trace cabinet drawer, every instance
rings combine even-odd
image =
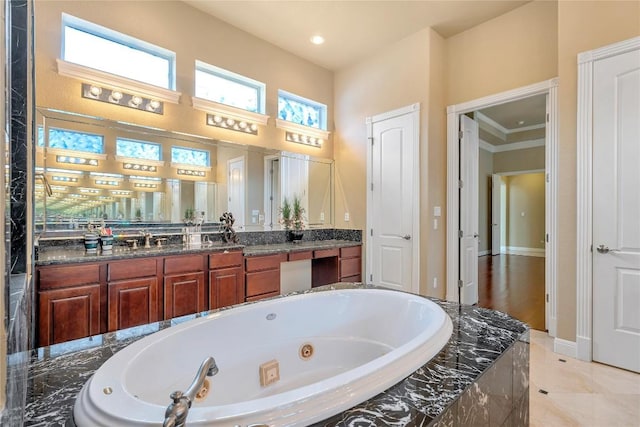
[[[361,258],[349,258],[345,259],[340,259],[340,277],[343,278],[349,276],[353,276],[361,273]]]
[[[313,252],[311,251],[302,251],[298,252],[295,252],[289,253],[288,257],[288,261],[294,261],[312,259],[313,257]]]
[[[315,250],[314,253],[314,258],[318,258],[337,257],[339,254],[339,249],[337,248],[333,248],[331,249]]]
[[[164,273],[167,275],[173,274],[203,271],[203,255],[191,255],[187,256],[181,256],[164,258]]]
[[[355,246],[351,247],[344,247],[340,249],[340,254],[341,258],[346,258],[361,257],[361,246]]]
[[[241,266],[244,257],[241,251],[235,251],[231,252],[225,251],[209,255],[209,269],[225,268],[226,267]]]
[[[280,270],[269,270],[265,271],[246,274],[246,297],[250,297],[267,293],[275,292],[280,293]]]
[[[246,258],[246,271],[248,272],[275,269],[279,270],[281,262],[286,261],[286,254],[275,254],[277,255],[260,256],[254,257],[250,257]]]
[[[41,268],[38,270],[39,288],[41,290],[46,289],[61,288],[89,284],[100,283],[100,264],[81,264],[69,266],[70,265]]]
[[[152,276],[157,275],[157,258],[139,258],[130,260],[109,262],[108,267],[107,281],[113,281]]]

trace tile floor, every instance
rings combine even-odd
[[[530,352],[530,427],[585,426],[611,427],[616,426],[640,426],[640,375],[597,363],[589,363],[561,355],[553,352],[553,339],[543,332],[532,330]],[[546,390],[548,394],[539,393],[539,389]],[[563,358],[566,362],[558,360]]]

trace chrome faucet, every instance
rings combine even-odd
[[[170,396],[173,401],[167,408],[165,412],[165,419],[162,427],[185,427],[186,421],[190,407],[197,394],[202,388],[206,377],[216,375],[219,370],[213,357],[207,357],[202,363],[192,383],[189,387],[186,392],[178,391],[174,391]]]
[[[145,249],[149,249],[151,248],[150,241],[151,237],[154,237],[149,232],[142,230],[139,232],[143,235],[144,239],[144,247]]]

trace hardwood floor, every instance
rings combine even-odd
[[[478,257],[478,276],[479,306],[505,312],[514,317],[529,324],[532,329],[545,331],[545,258],[515,255],[501,255],[489,256]]]

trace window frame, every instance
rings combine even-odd
[[[178,165],[187,166],[195,168],[211,168],[211,150],[192,148],[193,147],[188,147],[177,145],[172,145],[170,150],[171,156],[171,165]],[[186,150],[193,152],[202,152],[207,153],[207,165],[199,165],[188,163],[184,163],[174,160],[173,149]]]
[[[257,80],[251,78],[216,66],[196,59],[194,71],[194,96],[208,101],[215,102],[233,108],[237,108],[250,113],[265,114],[266,106],[266,84]],[[257,111],[253,111],[200,96],[197,92],[197,71],[209,74],[240,85],[256,90],[257,96]]]
[[[283,119],[279,119],[281,120],[311,129],[323,131],[327,131],[327,109],[328,109],[327,105],[311,99],[303,97],[281,89],[278,89],[278,106],[277,117],[280,118],[280,110],[279,106],[281,98],[287,99],[313,107],[320,107],[319,127],[318,128],[304,124],[294,122]]]
[[[167,86],[159,86],[146,81],[141,82],[148,85],[154,86],[173,91],[176,89],[176,53],[167,49],[128,35],[65,13],[62,14],[61,38],[61,60],[67,61],[65,56],[66,50],[65,29],[68,27],[117,44],[158,57],[167,61],[168,67]],[[131,80],[139,81],[133,78],[101,69],[93,68],[101,72]],[[86,65],[74,63],[83,67],[92,68]]]

